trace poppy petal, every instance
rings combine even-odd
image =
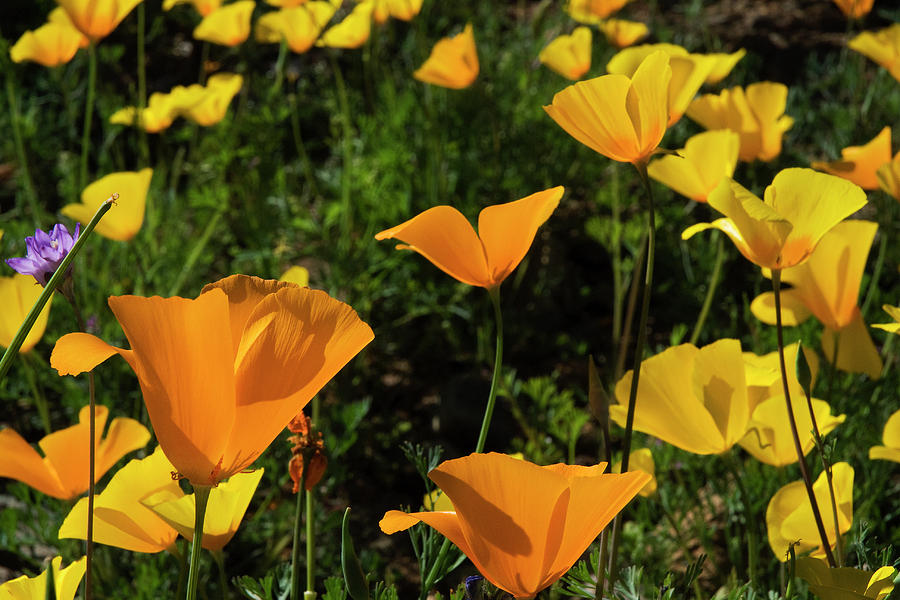
[[[6,477],[18,480],[47,495],[66,500],[70,497],[68,491],[63,485],[49,461],[43,459],[33,447],[13,429],[6,428],[0,431],[0,477]]]
[[[849,373],[864,373],[874,380],[879,379],[883,368],[881,357],[871,337],[861,314],[857,308],[853,321],[845,327],[837,331],[826,328],[822,335],[822,349],[828,361],[834,364],[834,356],[837,351],[837,368]]]

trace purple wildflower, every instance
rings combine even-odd
[[[76,225],[74,236],[70,234],[66,227],[62,224],[56,224],[49,234],[40,229],[36,230],[34,236],[26,236],[26,257],[6,259],[9,266],[19,273],[33,276],[39,284],[45,287],[49,280],[73,246],[80,233],[80,224]]]

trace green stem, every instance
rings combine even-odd
[[[341,70],[334,53],[329,54],[334,75],[338,99],[340,106],[343,132],[342,139],[342,163],[341,180],[342,234],[339,244],[344,251],[349,249],[353,221],[350,197],[351,174],[352,164],[350,143],[352,134],[348,96]]]
[[[70,265],[101,218],[111,207],[113,202],[118,198],[118,194],[114,194],[99,207],[85,229],[81,233],[71,249],[47,283],[38,299],[33,306],[0,360],[0,381],[3,380],[11,365],[12,361],[40,313],[54,291],[63,281]]]
[[[718,231],[714,232],[716,239],[716,261],[710,276],[704,301],[689,342],[693,345],[696,345],[705,324],[719,281],[722,266],[724,261],[723,242],[723,237]]]
[[[203,527],[206,509],[211,489],[211,486],[207,486],[196,484],[192,484],[194,490],[195,504],[195,517],[194,532],[191,547],[190,563],[188,576],[187,591],[186,596],[187,600],[196,600],[200,566],[200,557],[202,546]]]
[[[314,511],[314,498],[311,490],[305,490],[306,502],[306,544],[307,576],[307,588],[304,594],[305,599],[310,594],[315,594],[314,587],[315,582],[314,571]],[[299,490],[298,493],[304,493],[304,490]]]
[[[225,208],[221,208],[216,211],[192,249],[189,254],[178,276],[177,276],[168,293],[170,297],[178,294],[186,279],[203,250],[206,246],[219,221],[225,212]]]
[[[622,377],[627,354],[627,347],[630,336],[634,313],[637,302],[638,292],[640,288],[639,281],[639,274],[644,267],[646,256],[646,231],[642,237],[639,245],[640,249],[633,268],[630,283],[627,306],[624,317],[623,330],[619,342],[615,370],[615,379],[618,380]]]
[[[620,472],[625,474],[628,470],[635,410],[644,345],[647,335],[646,331],[652,285],[655,248],[655,211],[652,190],[647,173],[646,164],[639,163],[634,165],[644,185],[648,200],[648,218],[646,264],[641,306],[635,345],[632,376],[626,420],[622,464]],[[614,590],[616,575],[616,563],[623,520],[620,512],[614,520],[611,544],[609,576],[609,590]]]
[[[607,550],[608,546],[607,542],[608,532],[608,528],[604,528],[601,532],[600,537],[600,553],[598,558],[597,573],[597,582],[595,586],[594,600],[602,600],[602,595],[605,587],[606,573],[605,566],[608,559]]]
[[[883,268],[887,245],[888,235],[882,235],[879,245],[879,248],[872,276],[869,283],[864,301],[860,309],[862,314],[866,314],[877,290],[879,289],[879,280]],[[894,203],[893,199],[889,198],[890,203]]]
[[[150,161],[147,133],[143,126],[142,120],[143,116],[143,110],[146,105],[146,87],[145,42],[145,3],[141,2],[137,7],[137,75],[138,87],[137,118],[135,121],[138,135],[141,160],[143,165],[148,165]]]
[[[305,494],[306,468],[301,474],[301,480],[297,492],[294,528],[293,533],[292,561],[291,580],[291,600],[300,600],[300,595],[301,580],[300,571],[300,539],[302,527],[303,501]]]
[[[301,133],[296,94],[290,94],[289,99],[291,107],[291,121],[293,137],[297,153],[302,162],[304,173],[312,198],[318,197],[318,193],[311,163],[307,153],[305,147]]]
[[[611,242],[612,248],[613,292],[612,348],[616,350],[619,346],[622,330],[623,305],[625,298],[623,286],[621,251],[622,226],[621,221],[621,208],[619,200],[619,169],[614,167],[612,173],[610,184],[612,199],[612,237]]]
[[[493,306],[496,326],[496,347],[494,367],[488,399],[483,418],[483,420],[477,441],[475,451],[477,454],[483,452],[496,400],[496,396],[501,369],[503,346],[503,328],[501,311],[500,306],[500,298],[499,285],[487,289]]]
[[[284,74],[284,66],[287,54],[287,40],[283,35],[279,47],[279,53],[276,61],[275,70],[275,80],[271,89],[270,96],[273,97],[280,93],[281,88],[283,84]]]
[[[84,118],[84,125],[82,139],[82,149],[80,162],[79,179],[79,189],[82,190],[88,185],[88,158],[90,147],[90,135],[95,96],[97,62],[96,53],[96,43],[92,40],[88,47],[89,66],[87,94]]]
[[[46,435],[52,434],[52,428],[46,399],[37,381],[35,366],[31,363],[34,356],[32,351],[30,351],[23,356],[23,361],[26,367],[25,372],[26,378],[31,389],[37,411],[43,426]]]
[[[34,185],[31,176],[20,126],[20,118],[15,91],[15,86],[13,70],[10,66],[6,79],[6,90],[11,119],[12,130],[17,157],[32,215],[32,219],[36,228],[40,225],[42,213],[38,201]]]
[[[782,327],[780,286],[781,282],[781,269],[772,269],[772,279],[775,303],[777,340],[782,383],[789,423],[801,473],[805,486],[824,552],[830,567],[835,567],[836,563],[829,543],[813,488],[811,479],[799,437],[791,401],[784,355],[783,327]],[[838,533],[836,529],[836,538]]]
[[[211,552],[215,562],[217,563],[219,576],[219,581],[221,593],[220,597],[222,600],[226,600],[230,595],[228,590],[227,577],[225,565],[224,553],[220,550]]]
[[[734,479],[740,495],[741,501],[744,505],[745,515],[745,527],[747,535],[748,567],[748,580],[752,585],[756,579],[756,571],[755,532],[754,525],[758,522],[756,516],[752,510],[751,497],[747,490],[737,462],[737,458],[733,450],[728,452],[726,462]]]

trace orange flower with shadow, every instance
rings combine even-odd
[[[89,407],[83,407],[79,413],[79,424],[46,435],[38,443],[43,453],[43,458],[18,432],[7,428],[0,431],[0,477],[9,477],[20,481],[47,495],[66,500],[74,498],[88,489],[89,471]],[[115,418],[112,422],[105,438],[101,439],[109,410],[103,406],[97,406],[95,415],[96,435],[95,481],[99,480],[122,456],[146,445],[150,438],[150,432],[136,420],[128,418]]]
[[[57,0],[58,4],[66,11],[74,27],[91,40],[96,41],[110,34],[127,15],[139,4],[142,0]]]
[[[877,169],[876,175],[880,188],[895,199],[900,200],[900,152],[898,152],[891,161],[887,162]]]
[[[896,23],[888,27],[875,32],[865,31],[859,34],[848,43],[849,48],[864,55],[889,71],[892,77],[900,81],[900,23]]]
[[[406,243],[397,245],[397,249],[413,250],[419,253],[447,274],[466,284],[490,289],[498,287],[524,257],[532,243],[537,230],[549,217],[558,205],[564,191],[563,187],[557,186],[513,202],[488,207],[480,212],[477,234],[466,218],[457,209],[445,205],[431,208],[404,223],[376,234],[375,240],[398,239]]]
[[[232,47],[242,43],[248,38],[251,27],[251,16],[256,4],[254,0],[237,0],[239,1],[218,8],[208,13],[194,30],[193,35],[195,39],[201,40],[221,45]]]
[[[596,24],[618,11],[627,4],[630,0],[568,0],[565,9],[574,20],[586,24]]]
[[[645,38],[650,34],[649,29],[645,23],[638,22],[621,19],[607,19],[599,22],[597,26],[606,39],[608,43],[620,49],[630,46]]]
[[[561,75],[571,80],[577,80],[589,70],[591,65],[591,49],[592,37],[591,30],[587,27],[578,27],[570,34],[564,34],[555,38],[542,49],[539,55],[540,62]]]
[[[18,63],[25,61],[36,62],[47,67],[53,67],[68,63],[87,40],[82,33],[73,26],[67,17],[45,24],[33,31],[26,31],[10,49],[10,57],[13,62]]]
[[[723,178],[732,178],[738,159],[739,135],[729,130],[713,130],[697,134],[688,139],[684,148],[680,149],[677,155],[667,155],[652,161],[648,168],[648,175],[677,192],[697,202],[706,202],[708,196],[718,185]]]
[[[235,274],[204,287],[197,299],[126,296],[111,296],[108,302],[131,344],[131,350],[114,347],[87,333],[70,333],[57,341],[50,363],[62,376],[87,371],[116,353],[123,357],[137,374],[158,443],[179,473],[196,485],[213,485],[249,467],[302,407],[374,337],[372,331],[349,306],[332,298],[328,294],[291,284]]]
[[[624,474],[604,474],[605,462],[591,467],[560,464],[540,466],[502,454],[475,454],[444,462],[428,474],[451,501],[455,511],[432,511],[409,513],[393,510],[386,513],[378,525],[387,534],[405,530],[419,522],[424,522],[440,532],[461,549],[487,580],[517,598],[531,598],[565,574],[602,530],[650,480],[650,475],[637,471]]]
[[[464,89],[473,83],[479,74],[479,64],[472,25],[468,23],[463,32],[451,37],[442,39],[435,44],[429,57],[422,66],[413,73],[413,77],[417,80],[452,89]]]
[[[834,0],[834,2],[847,18],[858,19],[871,11],[875,0]]]
[[[813,162],[811,167],[846,179],[867,190],[874,190],[879,188],[878,172],[882,166],[891,161],[891,128],[888,126],[883,128],[877,136],[863,146],[850,146],[841,150],[841,160],[826,162]]]

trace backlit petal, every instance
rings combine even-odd
[[[147,168],[137,172],[121,172],[108,175],[92,183],[82,192],[81,203],[64,206],[61,212],[76,221],[88,223],[99,206],[115,193],[119,195],[109,213],[96,225],[95,232],[110,239],[121,241],[129,241],[139,231],[143,223],[146,199],[153,171]]]
[[[866,190],[873,190],[878,189],[879,185],[877,174],[878,168],[891,161],[891,127],[885,126],[877,136],[864,145],[847,147],[841,150],[842,160],[827,162],[813,162],[812,167],[849,180]]]
[[[11,344],[18,330],[25,320],[34,304],[43,292],[43,288],[37,283],[32,275],[17,273],[10,277],[0,277],[0,304],[3,308],[0,312],[0,346],[6,348]],[[52,295],[24,340],[19,350],[22,353],[30,351],[43,337],[46,327],[52,302]]]
[[[47,461],[13,429],[7,428],[0,431],[0,477],[6,477],[18,480],[47,495],[62,499],[70,498],[68,491],[63,485],[49,461]]]
[[[883,366],[882,360],[878,350],[875,346],[860,312],[856,309],[855,316],[848,325],[837,331],[826,328],[822,335],[822,348],[827,360],[833,363],[835,351],[837,352],[837,368],[843,371],[851,373],[864,373],[874,380],[879,379]]]
[[[250,34],[251,16],[256,4],[254,0],[239,0],[230,4],[221,7],[208,14],[194,30],[193,35],[195,39],[226,46],[235,46],[245,41]]]

